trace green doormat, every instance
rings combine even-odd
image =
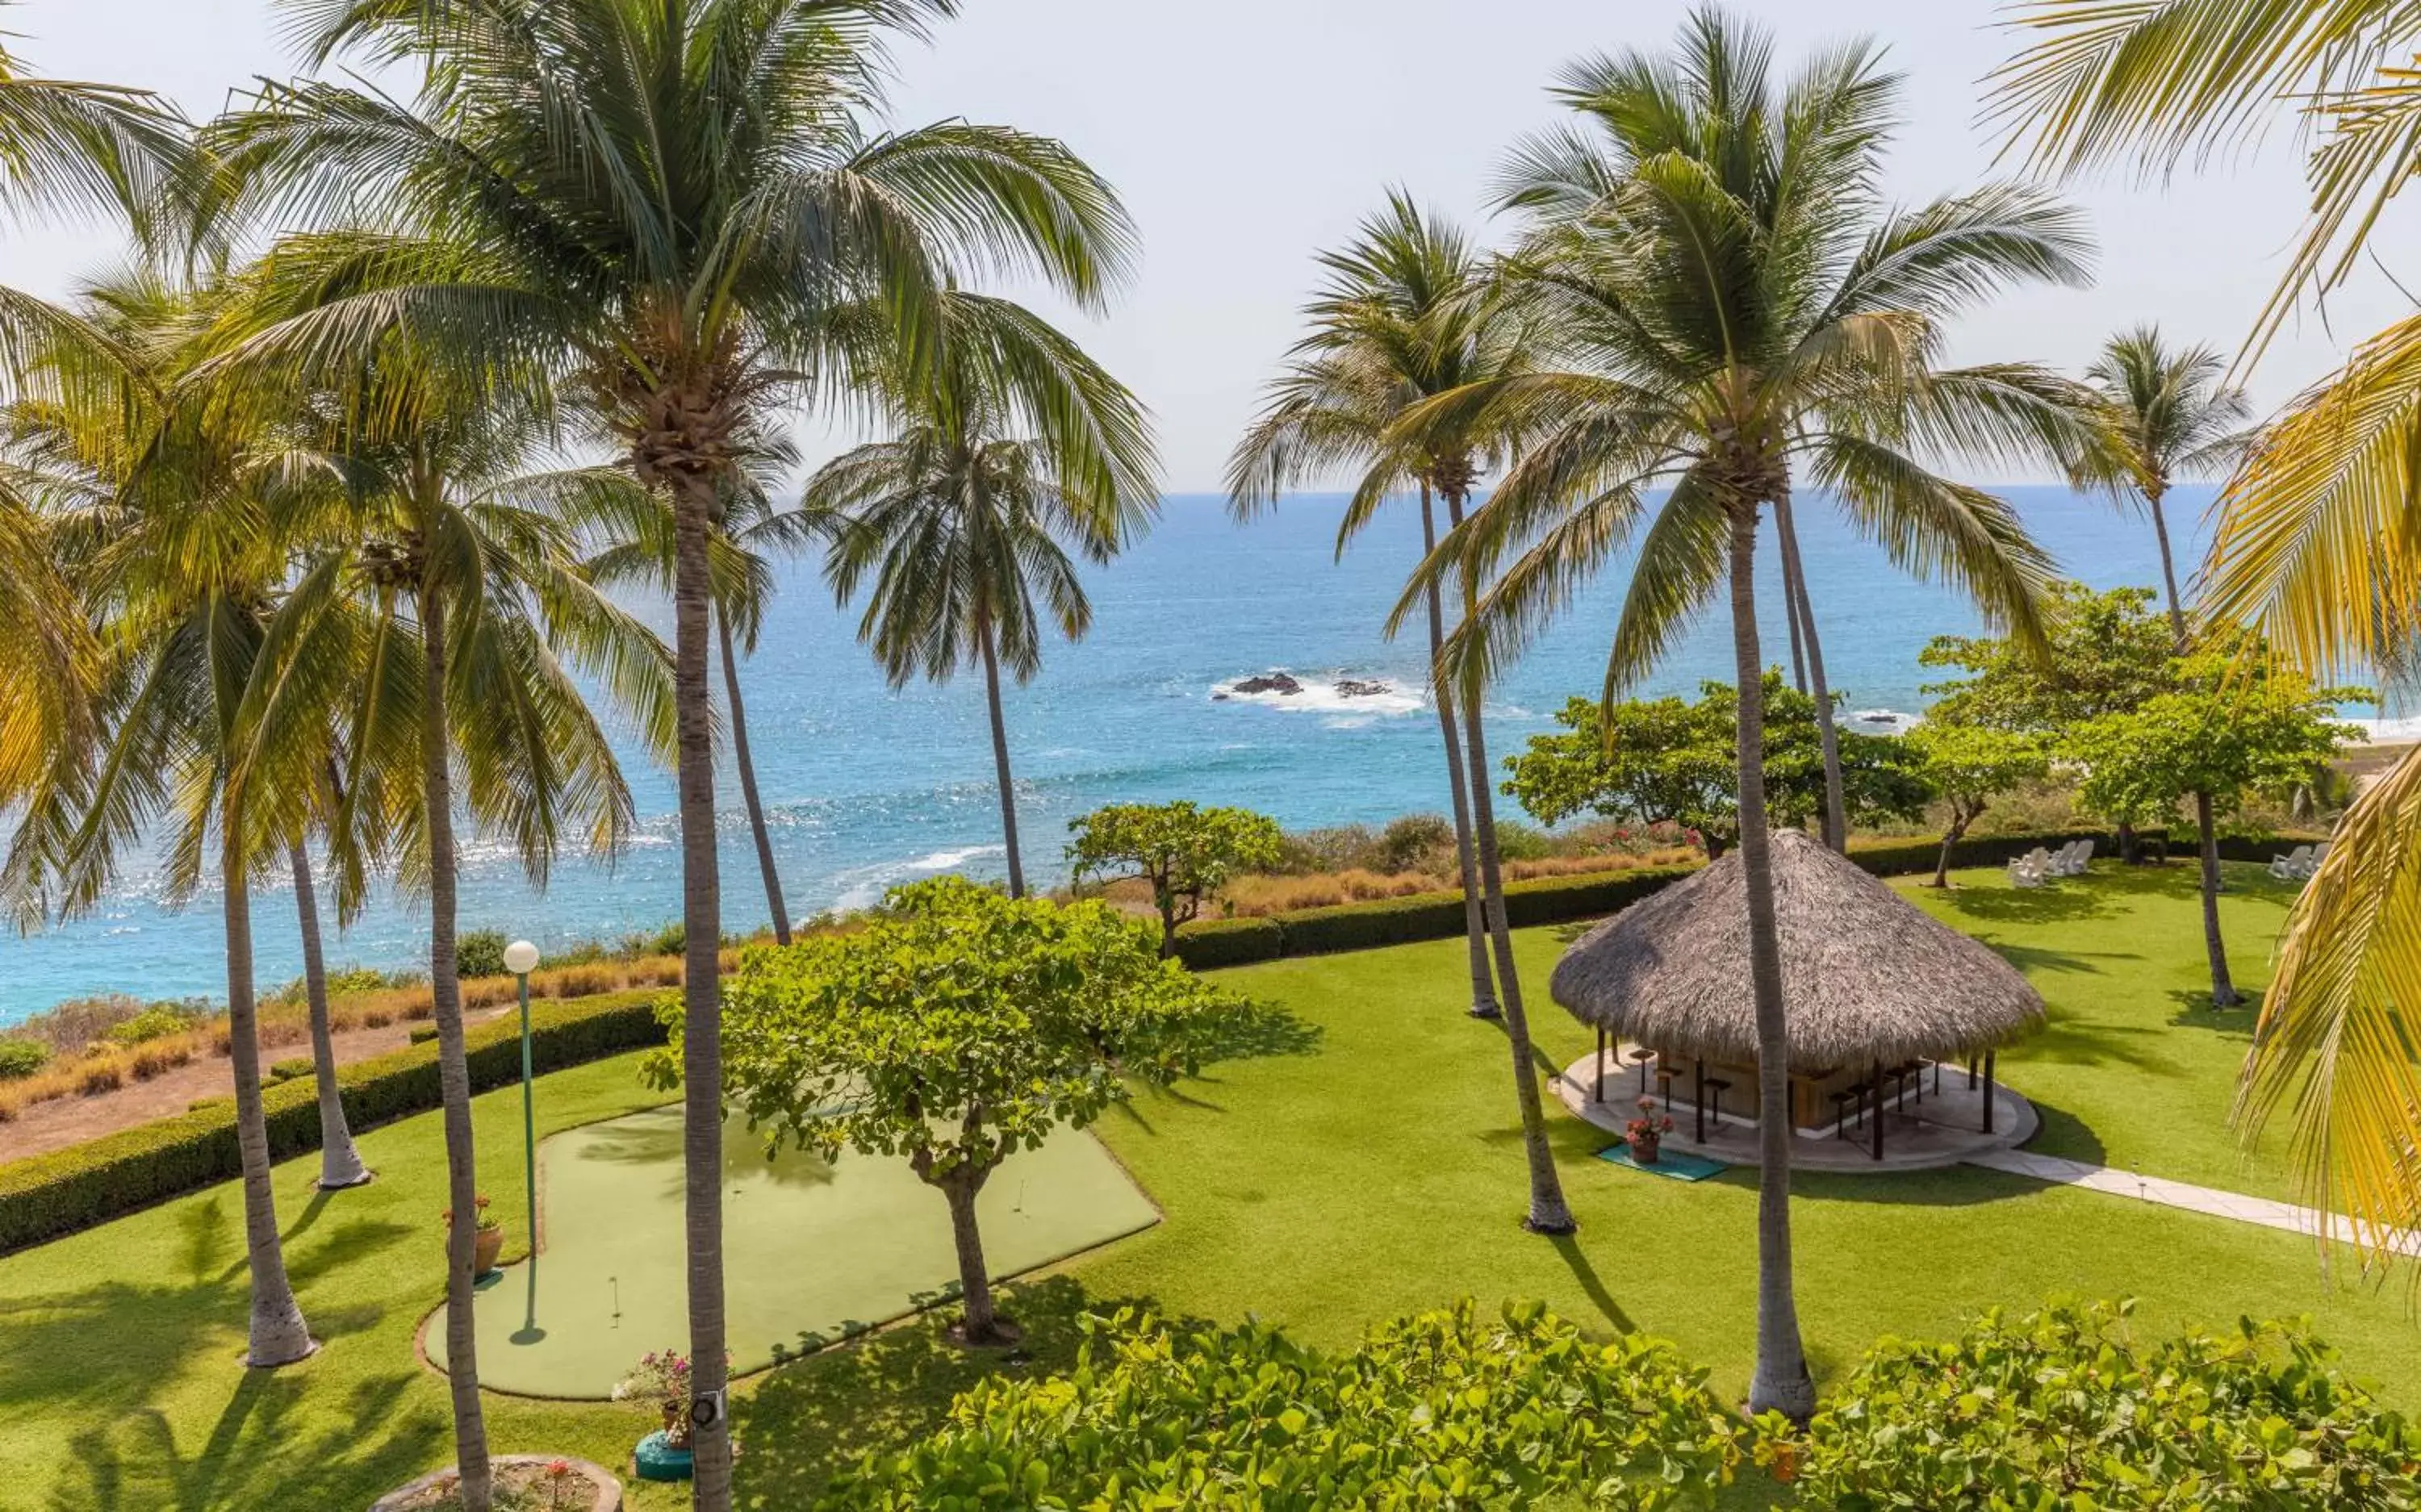
[[[533,1287],[527,1261],[509,1266],[476,1294],[477,1362],[482,1385],[517,1395],[601,1400],[648,1350],[687,1350],[681,1110],[678,1104],[560,1132],[539,1146],[544,1244]],[[726,1130],[725,1241],[729,1347],[734,1373],[747,1373],[933,1303],[956,1286],[957,1269],[946,1204],[941,1193],[918,1181],[904,1161],[845,1154],[837,1162],[789,1148],[769,1163],[761,1141],[736,1120]],[[1011,1155],[991,1177],[977,1203],[987,1261],[996,1278],[1027,1271],[1156,1224],[1159,1214],[1146,1196],[1089,1132],[1054,1134],[1040,1148]],[[445,1366],[443,1308],[422,1335],[430,1360]],[[518,1246],[521,1213],[504,1214]]]
[[[1656,1163],[1643,1164],[1635,1161],[1626,1144],[1617,1143],[1599,1152],[1598,1158],[1608,1162],[1650,1174],[1691,1182],[1700,1181],[1729,1169],[1726,1163],[1668,1148],[1663,1150]]]

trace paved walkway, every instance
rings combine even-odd
[[[2075,1186],[2123,1197],[2311,1236],[2321,1232],[2321,1217],[2316,1210],[2288,1203],[2212,1189],[2014,1148],[1971,1155],[1965,1163],[2011,1173],[2052,1183]],[[2421,1255],[2421,1234],[2405,1233],[2394,1246],[2404,1255]],[[2351,1232],[2341,1220],[2333,1238],[2341,1242],[2351,1240]]]

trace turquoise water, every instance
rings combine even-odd
[[[1419,631],[1391,646],[1380,629],[1417,550],[1417,518],[1407,508],[1379,522],[1340,564],[1332,555],[1341,499],[1306,497],[1247,527],[1231,524],[1217,498],[1171,497],[1157,530],[1121,561],[1091,574],[1096,623],[1086,643],[1049,647],[1042,676],[1007,694],[1007,712],[1030,876],[1055,874],[1069,818],[1106,801],[1185,798],[1259,808],[1295,828],[1445,808],[1436,725],[1422,700]],[[948,868],[997,877],[1003,862],[980,678],[891,692],[810,568],[793,567],[743,678],[758,775],[793,915],[871,902],[885,885]],[[215,899],[205,894],[180,913],[161,907],[156,877],[138,867],[94,914],[30,939],[0,939],[0,1022],[89,991],[224,996],[224,959]],[[548,944],[653,927],[679,915],[679,863],[670,775],[636,763],[630,773],[644,822],[618,862],[565,857],[544,896],[533,895],[501,848],[468,839],[461,892],[461,927],[500,928]],[[1830,673],[1851,709],[1921,710],[1919,649],[1930,635],[1972,629],[1975,616],[1953,595],[1911,582],[1824,509],[1803,507],[1804,549]],[[1494,753],[1511,753],[1572,693],[1595,693],[1625,573],[1618,563],[1492,693],[1487,709]],[[2038,537],[2073,574],[2100,587],[2158,580],[2148,525],[2057,487],[2012,490]],[[385,898],[329,949],[332,962],[404,966],[426,955],[425,908],[414,898]],[[719,782],[726,927],[742,930],[768,916],[734,782]],[[261,980],[282,982],[300,971],[290,892],[265,885],[253,905]],[[1687,690],[1730,670],[1729,631],[1719,614],[1704,620],[1650,689]],[[1216,698],[1222,684],[1283,667],[1308,686],[1296,698]],[[1770,544],[1761,603],[1768,662],[1787,661]],[[1386,682],[1390,693],[1358,699],[1336,696],[1336,678]],[[2177,501],[2180,526],[2203,508],[2208,491]]]

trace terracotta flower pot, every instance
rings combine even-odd
[[[1645,1133],[1630,1138],[1631,1149],[1634,1161],[1643,1164],[1657,1163],[1661,1158],[1661,1134]]]
[[[475,1239],[475,1274],[485,1274],[495,1270],[504,1243],[505,1236],[501,1227],[477,1230]]]

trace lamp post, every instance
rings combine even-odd
[[[536,1336],[535,1310],[539,1238],[536,1181],[533,1069],[528,976],[541,958],[535,944],[523,939],[512,942],[504,952],[505,965],[517,978],[520,1020],[525,1146],[525,1183],[528,1244],[528,1290],[523,1334]]]

